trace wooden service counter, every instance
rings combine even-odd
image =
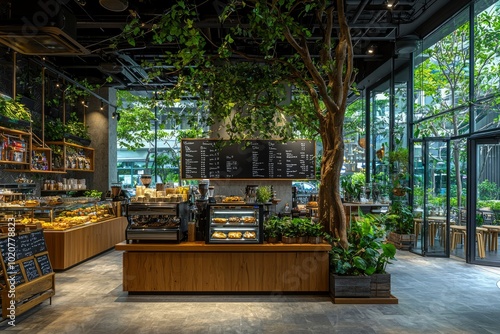
[[[44,230],[46,243],[53,269],[58,270],[64,270],[114,247],[116,243],[123,241],[125,238],[125,230],[128,224],[126,217],[118,217],[103,221],[80,226],[61,231],[51,230]]]
[[[188,242],[177,244],[141,243],[129,244],[122,242],[115,246],[116,250],[123,251],[123,290],[130,292],[288,292],[329,292],[329,251],[331,246],[327,244],[208,244],[202,242]]]

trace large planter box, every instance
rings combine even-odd
[[[398,304],[398,299],[391,294],[391,279],[390,274],[375,274],[371,276],[339,276],[334,274],[330,274],[330,294],[334,303],[339,304]]]
[[[414,234],[400,234],[392,232],[390,232],[387,238],[387,241],[394,245],[397,249],[404,250],[410,250],[416,246],[416,235]]]
[[[330,274],[330,292],[333,297],[349,297],[366,298],[370,297],[371,293],[371,276],[341,276],[334,274]]]
[[[391,295],[391,278],[390,274],[375,274],[371,276],[370,275],[371,281],[371,290],[370,297],[374,298],[375,297],[390,297]]]

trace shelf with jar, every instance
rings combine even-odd
[[[73,171],[94,172],[94,150],[95,149],[63,141],[56,142],[47,142],[52,151],[52,171]]]
[[[31,134],[27,132],[0,127],[0,163],[6,164],[21,165],[29,165],[28,152],[31,140]]]

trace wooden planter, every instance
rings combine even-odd
[[[375,298],[387,298],[391,296],[391,274],[375,274],[370,276],[371,280],[371,290],[370,297]]]
[[[390,274],[375,274],[371,276],[341,276],[333,274],[330,274],[330,294],[334,303],[339,304],[398,304],[398,299],[391,294],[391,279]]]
[[[415,247],[416,243],[416,235],[414,234],[399,234],[394,232],[390,232],[387,238],[387,241],[394,245],[397,249],[404,250],[410,250]]]
[[[371,293],[371,276],[342,276],[334,274],[330,274],[330,294],[334,297],[347,297],[366,298],[370,297]]]

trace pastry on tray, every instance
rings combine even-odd
[[[223,200],[224,203],[238,202],[242,202],[243,200],[243,198],[239,196],[227,196],[229,197],[225,197]]]
[[[212,235],[212,238],[217,239],[223,239],[227,238],[227,235],[223,232],[219,231],[215,231]]]
[[[256,232],[250,231],[245,231],[243,235],[244,238],[247,239],[256,239]]]
[[[228,235],[229,239],[241,239],[242,235],[242,233],[240,232],[229,232]]]
[[[229,223],[239,223],[240,221],[240,217],[229,217],[228,220]]]
[[[226,218],[213,218],[212,221],[213,223],[218,224],[224,224],[228,221],[227,220]]]
[[[255,217],[247,216],[248,217],[243,217],[243,222],[246,223],[254,223],[256,222],[256,218]]]

